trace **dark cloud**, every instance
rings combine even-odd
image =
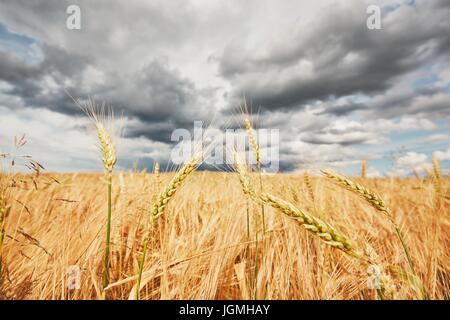
[[[376,95],[366,102],[367,106],[365,110],[367,117],[374,118],[384,118],[386,119],[399,117],[407,115],[413,115],[430,119],[446,118],[450,116],[450,92],[444,88],[437,86],[426,86],[422,88],[415,89],[400,87],[393,87],[382,94]]]
[[[355,111],[367,109],[367,105],[363,103],[356,103],[349,101],[347,103],[343,104],[332,104],[325,106],[323,111],[317,112],[318,115],[324,114],[328,114],[338,116],[344,116],[349,114]]]
[[[351,145],[368,143],[373,137],[369,136],[366,132],[360,132],[358,133],[353,133],[350,135],[346,136],[342,134],[335,135],[331,134],[321,133],[323,134],[317,133],[309,133],[302,138],[302,140],[308,143],[315,144],[337,144],[345,146],[349,146]]]
[[[66,89],[76,100],[91,97],[96,101],[109,103],[119,113],[136,121],[138,127],[127,130],[129,137],[141,136],[158,141],[169,142],[172,129],[183,127],[192,128],[194,119],[208,121],[212,105],[206,106],[205,101],[211,101],[215,92],[196,87],[193,81],[181,74],[177,68],[172,67],[167,54],[174,52],[180,43],[188,40],[189,27],[194,27],[198,21],[190,6],[182,1],[165,5],[145,3],[130,5],[113,4],[108,1],[36,1],[32,3],[20,0],[2,2],[0,12],[0,18],[10,32],[27,34],[36,40],[35,47],[42,59],[36,62],[19,59],[16,54],[0,51],[0,77],[9,87],[2,93],[21,99],[23,106],[44,108],[70,115],[80,115],[81,111],[67,94]],[[82,30],[70,31],[65,28],[66,9],[69,4],[79,4],[82,14]],[[178,8],[177,15],[172,14],[171,6]]]
[[[202,106],[198,98],[199,94],[194,85],[190,80],[179,75],[178,71],[170,69],[166,61],[153,61],[133,74],[122,75],[117,72],[109,72],[105,74],[106,82],[94,88],[83,89],[83,73],[90,67],[95,65],[95,61],[87,57],[71,54],[61,48],[43,45],[42,49],[44,60],[37,64],[30,64],[8,52],[0,52],[0,79],[9,84],[11,88],[3,92],[9,95],[19,97],[27,107],[45,108],[67,114],[80,115],[82,112],[69,96],[67,92],[76,99],[85,99],[89,96],[100,102],[105,101],[125,116],[138,119],[137,126],[128,130],[127,135],[131,137],[143,136],[156,141],[170,142],[170,134],[175,128],[193,127],[193,119],[207,119],[208,110]],[[55,87],[49,89],[47,81],[51,81]]]
[[[431,1],[421,1],[418,5],[406,6],[387,12],[383,18],[383,29],[374,31],[366,28],[365,4],[359,3],[346,6],[337,4],[329,7],[309,25],[307,29],[300,26],[297,31],[287,30],[282,47],[276,40],[264,55],[256,54],[255,50],[246,50],[238,40],[225,48],[221,60],[220,69],[224,77],[228,78],[234,84],[234,92],[236,96],[246,95],[252,97],[253,103],[266,110],[298,108],[308,102],[361,93],[369,95],[385,91],[392,86],[394,79],[415,70],[429,62],[444,56],[448,59],[450,50],[450,8],[441,1],[435,4]]]
[[[376,135],[368,129],[363,127],[360,123],[349,123],[345,125],[340,125],[332,124],[320,130],[316,130],[308,132],[302,135],[302,141],[313,144],[338,144],[344,146],[348,146],[352,145],[359,144],[373,143],[376,139]]]
[[[49,46],[44,44],[41,48],[45,59],[39,63],[35,64],[27,62],[9,52],[0,52],[0,78],[11,87],[3,92],[9,95],[19,97],[26,106],[44,108],[69,114],[79,113],[81,111],[76,108],[69,97],[60,86],[54,90],[49,89],[47,81],[52,81],[57,87],[66,80],[74,82],[79,82],[80,75],[89,63],[89,58],[67,53],[64,49]],[[75,94],[79,92],[76,86],[66,88]]]
[[[156,141],[167,143],[173,143],[170,139],[172,133],[176,128],[180,128],[180,124],[173,121],[169,121],[155,122],[156,121],[148,122],[138,121],[127,127],[125,133],[124,131],[124,136],[129,138],[138,137],[145,137],[150,139]],[[181,126],[189,128],[193,125],[190,123],[185,126]]]
[[[130,168],[136,158],[146,164],[157,158],[164,165],[169,159],[160,153],[168,153],[172,144],[169,137],[175,128],[192,129],[194,120],[210,121],[215,114],[214,125],[222,129],[243,127],[238,106],[245,96],[252,107],[255,128],[280,129],[280,166],[282,170],[292,171],[299,166],[325,166],[329,163],[338,165],[364,157],[354,150],[364,144],[380,143],[389,133],[432,129],[434,125],[429,119],[448,118],[450,114],[450,98],[448,74],[437,75],[439,68],[448,69],[450,46],[450,8],[446,0],[422,1],[380,1],[389,5],[383,9],[383,30],[371,31],[366,28],[366,3],[358,0],[337,1],[326,7],[293,0],[280,2],[253,0],[244,2],[232,0],[228,6],[182,1],[125,2],[70,0],[4,0],[0,5],[0,20],[4,26],[2,35],[11,35],[6,46],[0,41],[0,108],[12,110],[10,120],[12,126],[29,122],[35,108],[45,110],[47,125],[56,129],[48,132],[69,131],[74,138],[81,132],[85,132],[80,110],[66,93],[64,88],[75,98],[104,101],[112,106],[116,114],[126,117],[125,137],[129,149],[119,165]],[[70,31],[65,28],[65,8],[70,4],[79,4],[82,10],[82,30]],[[83,145],[71,156],[81,164]],[[35,118],[35,133],[46,132]],[[14,47],[14,39],[27,38],[19,47]],[[68,152],[62,148],[60,159],[65,158]],[[25,118],[14,123],[14,116]]]
[[[147,122],[159,122],[171,119],[175,121],[181,121],[191,119],[195,116],[197,105],[196,107],[198,93],[194,85],[189,79],[181,77],[176,70],[171,70],[166,62],[154,61],[144,67],[132,76],[133,81],[130,83],[127,78],[119,78],[116,84],[110,88],[108,96],[117,104],[125,107],[140,119]]]
[[[12,88],[7,91],[9,94],[21,96],[33,95],[39,92],[39,87],[36,83],[36,80],[40,79],[42,75],[41,69],[38,67],[26,64],[20,59],[14,55],[8,52],[0,52],[0,79],[9,84]]]

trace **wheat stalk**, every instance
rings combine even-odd
[[[259,178],[259,182],[260,192],[264,191],[263,190],[262,178],[261,169],[261,158],[260,149],[254,129],[250,120],[247,116],[244,119],[244,126],[252,149],[254,154],[257,166],[257,170]],[[264,203],[261,203],[261,218],[262,222],[263,244],[263,250],[262,257],[266,256],[265,255],[266,245],[266,240],[265,236],[266,232],[265,216],[265,212]],[[257,277],[259,265],[258,262],[258,254],[255,255],[255,292],[254,294],[255,300],[257,295]],[[258,230],[256,233],[256,242],[258,245]],[[247,209],[247,221],[249,221],[249,214]],[[256,253],[258,253],[258,247],[256,247]]]
[[[102,121],[101,121],[96,117],[94,118],[96,126],[101,156],[104,167],[106,171],[107,185],[107,215],[106,238],[105,248],[104,269],[102,280],[103,289],[107,287],[109,283],[110,248],[111,228],[112,204],[112,173],[117,160],[115,148],[110,135],[106,129]]]
[[[100,109],[93,100],[89,99],[85,105],[80,107],[93,122],[97,133],[99,152],[100,150],[100,155],[106,174],[107,196],[107,215],[105,248],[104,265],[102,280],[102,287],[103,289],[107,287],[109,283],[110,249],[111,228],[112,206],[112,173],[117,161],[116,149],[111,135],[106,128],[105,121],[113,121],[113,115],[111,110],[109,110],[110,114],[106,117],[104,104]]]
[[[244,126],[246,130],[246,132],[250,142],[250,145],[254,154],[256,161],[259,178],[260,191],[262,192],[263,187],[262,183],[261,164],[261,158],[260,149],[254,129],[250,120],[247,116],[244,120]],[[261,208],[261,212],[262,226],[263,233],[264,235],[266,231],[265,220],[265,215],[264,208],[263,204]]]
[[[415,169],[412,170],[413,174],[418,181],[421,181],[422,180],[417,170]]]
[[[136,289],[136,299],[139,299],[140,286],[142,278],[143,268],[148,248],[148,244],[151,237],[154,224],[157,218],[163,215],[168,204],[174,195],[181,187],[190,173],[191,173],[198,167],[199,163],[202,158],[201,155],[194,155],[175,175],[164,190],[159,195],[151,208],[149,218],[146,227],[146,233],[143,242],[143,250],[140,261]]]
[[[5,233],[4,227],[4,223],[7,209],[5,196],[3,191],[0,191],[0,283],[1,285],[2,277],[3,257],[3,245]]]
[[[305,170],[304,173],[304,178],[305,184],[307,188],[308,193],[315,208],[315,198],[312,183],[309,174],[307,170]]]
[[[433,182],[434,188],[436,192],[437,195],[439,196],[441,192],[441,172],[439,160],[435,157],[433,157],[432,162],[432,166],[433,168],[431,178]]]
[[[245,165],[240,161],[235,152],[235,166],[244,193],[254,200],[262,202],[280,211],[289,217],[294,219],[306,230],[311,234],[319,238],[331,247],[337,249],[369,266],[368,271],[368,276],[374,276],[369,273],[372,269],[379,268],[381,271],[379,282],[380,287],[377,291],[378,296],[382,299],[393,297],[395,288],[389,275],[384,272],[381,264],[373,254],[368,254],[365,250],[365,255],[361,255],[355,251],[354,247],[346,237],[329,224],[320,219],[308,214],[291,203],[269,193],[257,193],[252,187]]]
[[[437,179],[440,179],[441,175],[440,163],[438,159],[439,158],[433,157],[432,161],[433,165],[433,170],[434,174]]]
[[[366,160],[362,160],[361,163],[361,178],[365,179],[367,176],[367,165]]]
[[[441,209],[442,203],[441,198],[442,194],[441,177],[441,169],[439,159],[436,157],[432,157],[432,171],[430,177],[432,181],[434,189],[434,215],[435,217],[433,227],[433,248],[436,247],[440,237],[441,231]],[[437,273],[437,254],[436,250],[432,250],[432,255],[430,261],[430,273],[436,275]],[[434,295],[436,287],[436,282],[431,283],[431,290]]]
[[[399,226],[395,221],[394,216],[386,205],[382,198],[372,191],[361,185],[343,176],[326,170],[322,170],[322,172],[326,177],[335,182],[339,185],[354,193],[358,195],[376,209],[381,212],[387,217],[394,229],[396,235],[401,244],[408,263],[412,273],[416,278],[418,278],[417,274],[415,270],[413,258],[412,257],[404,235]],[[429,297],[426,291],[421,290],[424,298]]]
[[[330,246],[340,250],[352,256],[359,257],[359,256],[352,248],[352,246],[347,238],[330,225],[315,217],[308,214],[291,203],[268,193],[258,193],[253,189],[245,166],[237,157],[237,153],[235,153],[235,167],[238,174],[243,191],[252,199],[266,204],[282,212],[286,215],[296,220],[305,230],[318,237]]]
[[[390,217],[391,216],[389,210],[386,205],[382,198],[370,190],[359,184],[341,175],[325,170],[320,171],[328,178],[336,182],[338,185],[342,186],[348,190],[353,192],[357,194],[365,200],[371,205],[378,210],[382,212]]]
[[[160,166],[158,162],[155,162],[153,170],[154,178],[155,176],[154,189],[152,199],[153,202],[160,191],[161,186],[160,173]]]
[[[282,212],[286,215],[293,218],[308,231],[319,237],[326,243],[331,246],[346,252],[351,252],[352,246],[345,236],[338,232],[328,224],[319,219],[308,214],[295,206],[289,202],[268,193],[261,193],[259,196],[259,200]]]
[[[158,162],[155,162],[154,171],[156,186],[156,191],[159,191],[160,185],[160,166]]]

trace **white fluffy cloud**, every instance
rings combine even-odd
[[[404,155],[399,157],[395,160],[393,168],[388,172],[389,175],[400,176],[404,176],[411,175],[415,171],[419,173],[427,172],[426,171],[430,166],[427,155],[425,154],[413,152],[408,152]]]
[[[430,144],[448,141],[450,137],[446,134],[433,134],[419,140],[419,143],[422,144]]]
[[[447,150],[443,151],[435,151],[433,155],[438,159],[442,161],[450,161],[450,146]]]
[[[102,171],[102,166],[98,152],[95,132],[93,124],[86,118],[69,116],[45,109],[23,108],[13,113],[0,105],[1,120],[0,141],[0,153],[7,153],[21,155],[30,155],[37,161],[43,164],[47,171]],[[142,159],[152,159],[167,164],[170,148],[164,143],[150,141],[144,138],[129,138],[116,136],[114,140],[116,144],[119,160],[118,169],[129,169],[135,161],[141,160],[141,165],[148,168],[152,168],[153,162],[144,163]],[[22,135],[26,136],[27,144],[17,152],[13,146],[13,137]],[[123,123],[123,127],[129,126],[129,119],[116,120]],[[116,123],[115,127],[119,128],[122,124]]]

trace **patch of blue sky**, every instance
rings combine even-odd
[[[342,170],[339,170],[339,173],[345,174],[351,176],[356,176],[360,174],[359,169],[359,168],[356,164],[352,164],[347,166]]]
[[[403,0],[405,1],[400,1],[396,3],[392,4],[385,5],[382,7],[382,11],[384,14],[393,12],[399,8],[404,5],[413,6],[415,6],[416,2],[416,0]]]
[[[370,97],[366,95],[361,93],[358,93],[351,96],[350,97],[351,101],[355,103],[364,103],[370,100]]]
[[[414,90],[422,88],[431,87],[437,84],[442,82],[437,71],[441,68],[446,67],[448,63],[447,61],[437,60],[439,61],[434,61],[421,68],[422,77],[418,78],[411,79],[409,83]],[[442,89],[446,92],[449,92],[450,88],[450,84],[446,84],[448,85]]]
[[[350,176],[359,176],[361,173],[361,162],[362,160],[366,160],[369,175],[373,175],[373,170],[376,170],[377,173],[381,175],[381,176],[392,168],[393,159],[384,158],[382,159],[362,159],[360,161],[356,161],[348,165],[343,169],[338,172],[340,172]]]
[[[361,156],[361,160],[366,160],[371,168],[372,167],[381,173],[385,172],[390,169],[391,169],[393,161],[396,155],[400,153],[402,149],[401,144],[400,146],[394,145],[389,142],[388,143],[376,144],[366,144],[355,146],[354,148]],[[360,167],[360,163],[358,163],[353,166],[353,171],[359,174]],[[352,170],[351,166],[349,166],[349,170]]]
[[[412,82],[412,88],[415,89],[419,89],[421,88],[430,86],[436,83],[439,79],[437,75],[435,74],[429,74],[427,77],[416,79]]]
[[[444,130],[449,134],[450,134],[450,119],[446,118],[448,119],[439,119],[434,121],[438,128]],[[449,107],[450,109],[450,106]]]
[[[438,135],[449,135],[448,124],[445,125],[436,123],[438,128],[432,130],[422,131],[414,131],[399,133],[394,133],[387,135],[390,140],[390,146],[391,146],[397,149],[402,148],[406,151],[410,151],[420,153],[431,153],[435,151],[441,150],[445,148],[449,145],[449,140],[440,140],[434,141],[426,139]]]
[[[383,152],[384,159],[389,159],[392,155],[396,155],[400,156],[408,152],[413,152],[426,155],[430,162],[435,151],[444,151],[448,149],[450,145],[450,141],[448,139],[444,140],[427,140],[428,137],[439,135],[444,136],[449,135],[448,124],[439,126],[436,129],[428,131],[416,131],[405,133],[395,133],[389,135],[390,142],[388,147]],[[445,161],[442,165],[443,169],[448,169],[450,164],[449,162]]]
[[[431,160],[434,152],[447,150],[450,146],[450,139],[445,139],[445,136],[450,136],[450,122],[447,120],[435,120],[436,128],[432,130],[418,130],[403,132],[392,133],[385,136],[385,143],[377,144],[368,144],[358,145],[353,147],[359,154],[364,155],[364,154],[371,155],[366,158],[368,165],[374,168],[381,173],[388,171],[392,166],[394,159],[408,152],[412,152],[424,154]],[[360,164],[356,163],[347,166],[343,172],[353,175],[358,175],[360,171]],[[442,165],[443,169],[449,169],[450,165],[450,161],[443,161]],[[433,140],[428,139],[433,136],[439,136],[444,138]]]
[[[41,58],[36,45],[37,41],[30,37],[23,35],[10,32],[6,26],[0,23],[0,51],[12,52],[12,53],[30,63],[36,63],[40,62]]]

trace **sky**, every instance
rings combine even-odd
[[[438,158],[445,173],[450,169],[450,3],[446,0],[390,0],[368,1],[359,0],[285,1],[250,0],[246,1],[173,0],[169,1],[51,0],[3,0],[0,4],[0,153],[11,152],[13,137],[26,134],[28,142],[21,152],[32,155],[49,171],[99,171],[103,168],[97,154],[95,136],[88,120],[68,95],[83,100],[89,97],[112,106],[115,114],[121,115],[124,130],[117,142],[119,154],[118,169],[129,170],[137,162],[140,167],[152,168],[154,160],[167,165],[176,142],[170,140],[175,129],[193,130],[194,121],[202,121],[215,129],[239,126],[239,106],[245,98],[253,113],[255,127],[279,130],[279,168],[285,172],[301,172],[306,169],[333,168],[346,174],[358,174],[362,160],[367,160],[369,176],[409,176],[415,170],[421,174],[429,167],[432,157]],[[368,30],[366,9],[371,3],[381,7],[381,29]],[[67,7],[74,4],[81,8],[81,30],[67,29]]]

